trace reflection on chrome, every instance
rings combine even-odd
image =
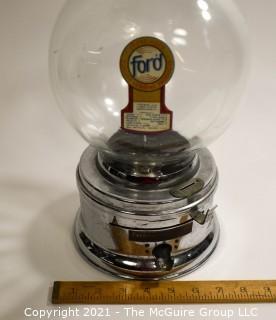
[[[127,260],[125,260],[122,262],[126,265],[132,266],[136,266],[136,262],[131,261]]]

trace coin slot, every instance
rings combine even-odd
[[[184,190],[191,187],[197,183],[195,182],[192,183],[181,188],[179,190],[183,191]]]
[[[203,180],[196,178],[198,179],[195,179],[189,183],[182,186],[179,186],[171,191],[171,193],[174,197],[179,198],[189,198],[193,196],[195,194],[199,192],[203,189],[204,185],[204,184]]]

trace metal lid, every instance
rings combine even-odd
[[[217,170],[211,153],[206,149],[202,149],[197,152],[198,169],[195,175],[189,179],[179,177],[173,185],[162,184],[156,185],[146,185],[143,189],[143,186],[134,184],[125,180],[116,179],[108,171],[105,175],[99,169],[97,163],[98,152],[90,145],[82,155],[78,169],[77,174],[78,185],[81,191],[88,197],[106,206],[119,211],[137,215],[155,215],[158,211],[158,215],[183,212],[202,202],[214,192],[217,184]]]

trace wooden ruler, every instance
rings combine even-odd
[[[52,304],[189,304],[222,303],[269,303],[276,302],[276,280],[253,280],[249,281],[243,280],[237,281],[155,281],[127,281],[105,282],[101,281],[97,282],[64,282],[58,281],[54,283],[52,298]]]

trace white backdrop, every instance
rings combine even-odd
[[[48,46],[50,34],[57,15],[64,1],[60,0],[0,0],[0,319],[11,320],[25,319],[24,308],[47,308],[49,288],[54,280],[113,280],[112,278],[94,269],[83,260],[73,246],[71,231],[78,204],[78,197],[74,176],[77,162],[86,144],[67,123],[57,108],[49,86],[48,77]],[[200,269],[189,275],[184,279],[276,279],[276,214],[274,201],[276,193],[276,47],[276,0],[236,0],[247,22],[251,39],[252,62],[250,75],[242,106],[229,130],[211,148],[220,171],[220,182],[216,200],[219,206],[218,213],[221,225],[221,238],[218,249],[209,261]],[[264,320],[276,319],[276,305],[258,305],[259,319]],[[220,306],[220,308],[232,308],[232,306]]]

